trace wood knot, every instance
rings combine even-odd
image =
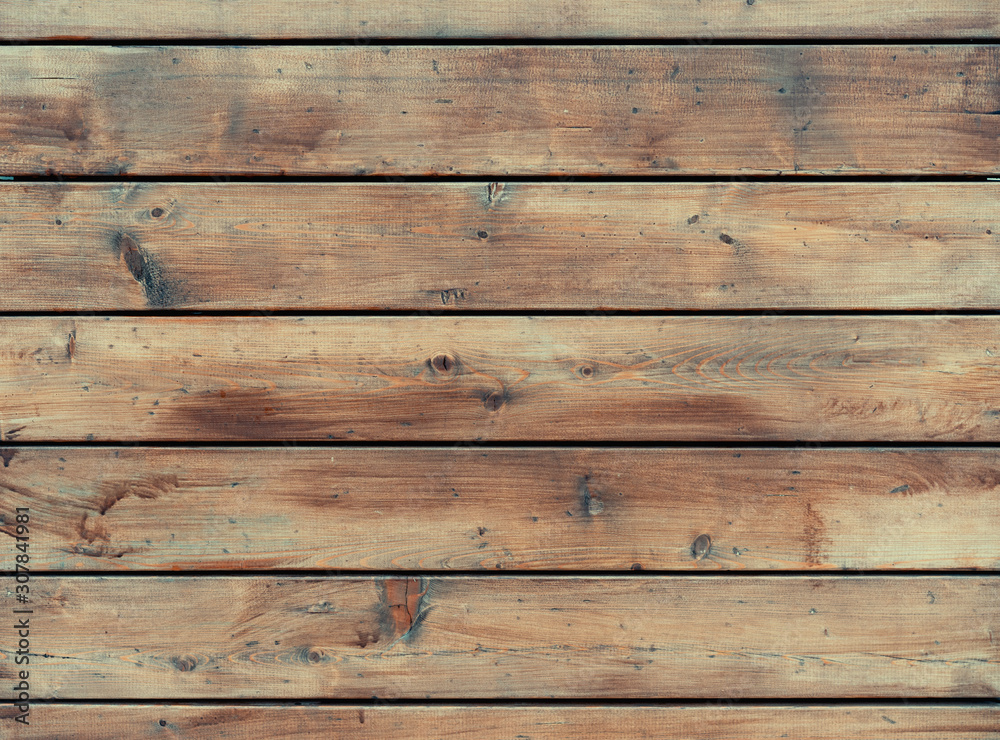
[[[585,517],[595,516],[601,514],[606,507],[601,499],[599,491],[592,488],[590,484],[591,473],[580,477],[578,485],[582,512]]]
[[[504,394],[497,392],[491,392],[484,399],[484,405],[486,409],[492,412],[498,412],[505,402]]]
[[[428,584],[422,578],[416,577],[398,578],[390,577],[383,581],[382,603],[383,607],[383,624],[391,629],[394,642],[405,637],[409,639],[414,637],[425,611],[423,601],[428,591]]]
[[[173,664],[178,671],[183,672],[190,672],[195,670],[198,664],[198,660],[195,656],[189,655],[184,655],[173,658]]]
[[[306,661],[310,664],[315,665],[326,662],[329,659],[326,653],[322,648],[313,647],[306,650]]]
[[[163,216],[165,212],[162,208],[157,207],[152,209],[151,214],[153,218],[159,218]]]
[[[442,352],[435,355],[429,360],[429,365],[434,372],[441,375],[453,375],[457,373],[458,365],[457,359],[453,356],[447,353]]]
[[[136,281],[142,282],[146,267],[144,256],[135,240],[129,234],[121,234],[118,243],[119,252],[124,262]]]
[[[586,364],[581,364],[574,369],[577,376],[585,380],[593,379],[596,373],[595,369],[592,365]]]
[[[476,233],[479,238],[484,240],[488,238],[489,236],[488,232],[484,230],[480,230]]]
[[[487,203],[491,204],[500,199],[504,190],[504,183],[498,182],[492,182],[487,185]]]
[[[707,534],[702,534],[696,538],[691,547],[691,551],[692,557],[696,560],[703,560],[710,552],[712,544],[711,537]]]

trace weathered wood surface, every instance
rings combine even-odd
[[[151,175],[300,174],[613,174],[636,175],[767,173],[995,173],[1000,167],[1000,88],[1000,46],[687,46],[519,47],[190,47],[12,46],[0,50],[0,174],[138,174]]]
[[[392,570],[501,569],[715,570],[720,569],[998,569],[997,533],[1000,529],[1000,457],[996,450],[724,449],[377,449],[291,449],[23,448],[0,448],[6,466],[0,469],[0,532],[14,535],[16,507],[29,508],[33,571],[262,569],[269,568]]]
[[[799,309],[1000,308],[1000,183],[608,183],[459,183],[291,184],[69,183],[1,183],[0,266],[5,275],[0,310],[285,309]]]
[[[901,706],[897,704],[823,706],[723,705],[719,706],[644,706],[612,707],[582,706],[427,706],[165,705],[145,704],[129,705],[83,704],[75,706],[43,704],[31,708],[31,727],[18,727],[13,736],[25,740],[48,740],[65,737],[80,740],[105,740],[109,738],[180,738],[184,740],[212,740],[224,738],[287,738],[346,737],[376,740],[392,737],[433,740],[445,737],[456,740],[564,740],[569,737],[602,740],[664,738],[696,738],[700,740],[771,740],[782,737],[798,740],[997,740],[1000,736],[1000,708],[985,704]],[[15,716],[10,705],[0,705],[0,722]]]
[[[68,699],[301,698],[638,698],[995,697],[1000,686],[1000,610],[1000,580],[986,576],[806,577],[793,576],[561,577],[217,577],[34,577],[31,602],[40,626],[30,664],[34,696]],[[0,669],[5,684],[14,676],[10,649]]]
[[[1000,318],[986,316],[766,317],[307,317],[125,317],[7,318],[0,336],[0,438],[5,441],[332,440],[571,440],[691,440],[1000,441]]]
[[[386,38],[684,38],[703,43],[718,38],[865,38],[874,39],[1000,37],[1000,14],[989,0],[922,0],[909,4],[847,0],[834,6],[806,0],[760,1],[703,0],[699,3],[646,0],[621,0],[611,5],[601,0],[578,0],[570,5],[556,0],[509,0],[501,6],[477,6],[460,0],[333,3],[323,0],[247,0],[225,3],[206,3],[195,0],[160,0],[152,13],[149,4],[134,0],[120,0],[112,4],[54,0],[43,2],[0,1],[0,39],[90,38],[116,40],[153,39],[351,38],[360,40]]]

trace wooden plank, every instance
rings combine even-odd
[[[67,699],[328,698],[684,698],[946,697],[993,698],[1000,687],[1000,647],[992,637],[1000,631],[1000,580],[987,576],[803,577],[799,576],[557,577],[185,577],[34,577],[31,583],[32,624],[44,625],[32,642],[31,686],[35,696]],[[11,649],[0,669],[5,684],[14,677]]]
[[[487,7],[449,0],[426,3],[409,0],[393,3],[332,3],[321,0],[243,0],[239,3],[211,4],[189,0],[161,0],[154,11],[138,0],[119,0],[113,5],[56,0],[30,3],[2,0],[0,4],[0,37],[10,39],[83,38],[112,39],[161,39],[338,38],[363,40],[385,38],[684,38],[703,43],[719,38],[862,38],[881,39],[916,37],[955,38],[1000,36],[1000,15],[988,0],[920,0],[908,5],[845,0],[834,7],[805,0],[726,2],[711,0],[695,3],[622,0],[612,5],[596,0],[578,0],[570,5],[556,0],[507,0],[503,6]]]
[[[332,174],[627,175],[775,173],[786,172],[852,174],[904,173],[991,174],[1000,169],[1000,90],[1000,46],[694,46],[379,47],[11,47],[0,49],[0,173],[6,175],[47,173],[119,175]]]
[[[510,738],[537,740],[563,740],[568,737],[613,740],[618,738],[691,737],[714,740],[770,740],[781,737],[809,740],[993,740],[1000,738],[1000,710],[994,705],[885,705],[798,706],[792,705],[746,706],[427,706],[175,705],[40,704],[31,708],[29,727],[16,727],[14,736],[25,740],[72,736],[76,740],[104,740],[109,737],[159,738],[166,736],[188,740],[265,737],[272,738],[343,737],[378,740],[388,737],[405,737],[414,740]],[[9,705],[0,705],[0,722],[13,722],[14,709]]]
[[[376,570],[518,569],[695,570],[738,569],[999,569],[996,534],[1000,529],[1000,454],[987,449],[504,449],[242,448],[238,449],[76,448],[8,448],[0,449],[6,467],[0,469],[0,532],[15,535],[15,508],[27,508],[33,572],[74,570],[347,569]]]
[[[998,183],[614,183],[349,183],[41,183],[0,184],[5,211],[0,227],[0,268],[9,276],[0,295],[0,310],[231,309],[408,309],[429,311],[459,309],[813,309],[1000,308],[1000,228]]]
[[[990,442],[1000,440],[1000,412],[996,392],[1000,371],[1000,319],[991,316],[779,317],[744,317],[272,317],[127,317],[7,318],[0,339],[1,437],[4,441],[339,440],[568,440],[572,441],[633,440],[837,440]]]

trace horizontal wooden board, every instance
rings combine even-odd
[[[579,174],[898,173],[991,174],[1000,170],[1000,89],[1000,46],[684,46],[382,47],[190,47],[14,46],[0,49],[0,174],[211,175],[240,174],[413,174],[538,175]]]
[[[1000,686],[1000,611],[1000,579],[988,576],[801,576],[553,577],[212,577],[110,578],[37,576],[31,582],[32,623],[37,625],[30,662],[33,695],[66,699],[304,698],[644,698],[995,697]],[[0,676],[6,684],[14,677],[11,649],[6,649]]]
[[[115,40],[160,39],[338,38],[364,40],[383,38],[686,38],[702,44],[717,38],[955,38],[1000,36],[1000,16],[989,0],[918,0],[906,5],[848,0],[834,6],[803,0],[725,2],[712,0],[694,3],[621,0],[612,5],[596,0],[578,0],[571,4],[550,0],[509,0],[501,6],[479,6],[455,0],[346,3],[332,3],[321,0],[243,0],[238,3],[205,3],[194,0],[159,0],[155,12],[138,0],[119,0],[113,5],[54,0],[45,3],[4,0],[0,2],[0,39],[94,38]]]
[[[0,224],[0,268],[9,276],[0,295],[0,310],[283,309],[410,309],[427,311],[461,309],[805,309],[1000,308],[1000,183],[589,183],[490,182],[486,183],[266,184],[234,183],[0,183],[5,208]]]
[[[506,569],[710,570],[721,569],[999,569],[997,534],[1000,530],[1000,460],[997,450],[975,449],[646,449],[360,448],[121,449],[0,447],[0,532],[15,535],[17,507],[28,509],[32,570],[184,570],[280,568],[389,570]]]
[[[422,440],[682,440],[1000,441],[1000,317],[943,315],[912,317],[762,316],[740,317],[182,317],[127,317],[7,318],[0,336],[0,386],[6,392],[0,412],[0,439],[5,441]]]
[[[564,740],[569,737],[599,740],[665,738],[708,740],[770,740],[780,737],[808,740],[994,740],[1000,737],[1000,707],[980,704],[957,705],[901,705],[779,706],[727,705],[714,706],[416,706],[184,705],[44,704],[33,706],[29,715],[30,727],[16,727],[13,736],[24,740],[69,737],[79,740],[105,740],[109,737],[202,740],[229,738],[284,738],[345,737],[379,740],[389,737],[435,740],[445,737],[455,740]],[[0,722],[13,722],[15,711],[9,704],[0,705]]]

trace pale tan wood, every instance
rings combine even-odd
[[[886,38],[928,37],[960,39],[1000,35],[1000,14],[990,0],[920,0],[907,4],[853,0],[832,4],[803,0],[701,0],[697,3],[678,0],[619,0],[612,4],[598,0],[577,0],[571,4],[556,0],[508,0],[498,5],[482,5],[454,0],[383,2],[330,2],[326,0],[242,0],[238,2],[208,3],[195,0],[159,0],[154,6],[135,0],[119,0],[109,3],[56,0],[30,2],[0,1],[0,37],[18,39],[69,38],[126,39],[243,38],[339,38],[363,40],[393,37],[410,38],[469,38],[490,37],[539,38],[611,37],[632,38],[685,38],[702,43],[719,38]]]
[[[1000,46],[682,46],[388,47],[192,47],[16,46],[0,49],[0,174],[136,174],[141,175],[310,174],[605,174],[636,175],[774,173],[884,173],[995,174],[1000,168],[1000,95],[994,82],[1000,74]]]
[[[268,184],[234,183],[0,183],[5,212],[0,223],[0,269],[6,277],[0,299],[1,310],[282,309],[409,309],[431,311],[462,309],[803,309],[1000,308],[1000,229],[998,183],[534,183],[501,181],[480,183]]]
[[[714,570],[723,569],[999,569],[1000,461],[996,450],[929,449],[506,449],[490,448],[426,449],[356,448],[157,449],[29,448],[0,448],[0,532],[15,534],[15,508],[28,508],[33,571],[263,569],[267,568],[393,570],[502,569]]]
[[[556,577],[206,577],[34,577],[31,604],[39,627],[31,674],[34,696],[68,699],[325,698],[646,698],[995,697],[1000,686],[999,580],[985,576],[802,576]],[[13,668],[8,649],[0,676],[8,684]]]
[[[769,706],[737,705],[721,702],[719,706],[636,706],[622,707],[574,706],[358,706],[160,705],[37,705],[32,708],[29,727],[17,727],[14,737],[26,740],[71,737],[77,740],[105,740],[109,737],[202,740],[229,738],[371,738],[403,737],[415,740],[481,740],[485,738],[530,740],[688,738],[703,740],[770,740],[781,737],[802,740],[995,740],[1000,737],[1000,710],[994,705],[917,705]],[[9,705],[0,705],[0,723],[9,721],[14,712]]]
[[[691,440],[1000,441],[1000,318],[986,316],[854,317],[764,316],[744,317],[222,317],[6,318],[0,338],[0,438],[5,441],[146,440],[429,440]]]

